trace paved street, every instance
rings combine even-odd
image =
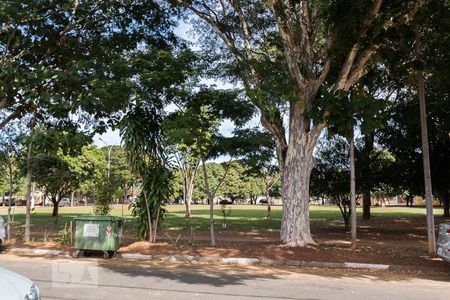
[[[40,287],[43,299],[184,299],[309,299],[343,299],[347,300],[356,299],[447,299],[450,288],[450,278],[443,276],[434,276],[430,279],[419,278],[415,275],[396,274],[384,272],[353,272],[341,270],[309,270],[272,268],[268,269],[254,266],[242,267],[230,265],[222,266],[198,264],[154,263],[126,262],[117,260],[77,259],[79,260],[18,257],[10,255],[0,255],[0,266],[11,269],[32,279]]]

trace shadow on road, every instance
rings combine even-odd
[[[190,265],[170,264],[158,265],[152,264],[126,263],[118,261],[111,262],[102,262],[99,266],[114,272],[133,277],[151,277],[170,280],[181,283],[190,284],[200,284],[209,285],[215,287],[220,287],[238,285],[243,285],[248,280],[274,279],[278,278],[276,274],[268,274],[249,266],[248,268],[223,266],[219,268],[215,268],[209,265]]]
[[[163,262],[159,263],[149,262],[125,262],[120,260],[100,262],[100,266],[108,270],[133,277],[151,277],[172,280],[176,282],[190,284],[203,284],[218,287],[244,285],[246,281],[261,280],[269,280],[285,278],[287,276],[300,277],[305,275],[338,279],[352,278],[355,279],[367,279],[375,281],[408,281],[414,279],[418,279],[449,282],[450,278],[450,265],[448,272],[444,271],[440,272],[404,272],[382,271],[337,269],[320,269],[289,267],[249,266],[227,265],[188,265],[184,263],[171,263]]]

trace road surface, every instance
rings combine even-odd
[[[431,275],[406,274],[398,274],[387,272],[361,272],[341,270],[320,270],[285,268],[266,268],[259,266],[212,265],[202,264],[160,263],[130,262],[112,259],[107,261],[93,258],[72,260],[31,257],[19,257],[11,255],[0,254],[0,266],[13,270],[32,279],[40,288],[43,299],[90,299],[175,299],[179,300],[200,299],[297,299],[305,300],[326,299],[342,300],[363,299],[406,299],[410,300],[437,299],[449,299],[450,279],[447,275]]]

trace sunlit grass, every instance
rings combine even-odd
[[[252,231],[279,230],[281,221],[281,206],[272,206],[272,219],[267,221],[267,206],[263,205],[228,205],[231,209],[231,214],[226,218],[231,230]],[[209,205],[192,205],[192,218],[189,219],[185,218],[185,205],[166,205],[167,214],[162,226],[164,230],[172,230],[176,231],[187,230],[207,230],[209,225]],[[323,223],[333,223],[340,224],[342,220],[339,209],[335,206],[324,206],[310,205],[310,217],[312,226],[322,226]],[[399,217],[420,217],[426,215],[426,209],[423,207],[372,207],[371,212],[374,217],[392,218]],[[92,214],[93,210],[92,206],[80,206],[76,207],[61,207],[59,211],[58,226],[62,226],[67,222],[72,221],[75,216],[86,214]],[[52,211],[51,207],[46,208],[36,207],[32,213],[32,225],[43,225],[43,226],[55,224],[55,218],[51,217]],[[127,218],[129,222],[134,222],[134,218],[131,215],[128,205],[113,205],[110,215],[119,216]],[[19,207],[12,210],[14,224],[19,225],[23,224],[25,219],[25,208]],[[223,216],[221,212],[221,205],[215,205],[214,213],[217,227],[223,222]],[[6,207],[0,207],[0,215],[5,217],[7,213]],[[434,212],[437,215],[442,214],[442,208],[435,208]],[[362,208],[358,206],[357,210],[359,217],[361,216]]]

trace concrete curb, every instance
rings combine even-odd
[[[4,250],[4,252],[14,254],[20,254],[31,255],[44,256],[48,255],[49,256],[60,256],[64,255],[65,256],[69,256],[71,252],[67,251],[60,250],[46,249],[42,249],[22,248],[8,248]]]
[[[119,253],[115,256],[120,259],[129,260],[151,261],[184,262],[194,262],[217,263],[243,265],[257,265],[284,266],[313,268],[336,269],[352,269],[382,271],[419,272],[449,272],[450,268],[442,267],[420,266],[391,265],[381,264],[360,263],[346,262],[342,263],[307,261],[285,260],[264,259],[254,258],[224,258],[206,257],[183,255],[149,255],[137,253]],[[8,248],[4,249],[5,253],[21,255],[50,256],[70,256],[70,251],[46,249],[18,248]]]

